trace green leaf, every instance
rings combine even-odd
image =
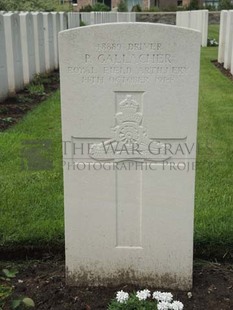
[[[12,303],[12,309],[14,309],[18,308],[21,303],[21,300],[19,299],[17,300],[13,300]]]
[[[2,299],[3,300],[10,296],[12,292],[12,287],[4,285],[0,285],[0,303]]]
[[[17,270],[13,270],[3,269],[2,271],[7,278],[15,278],[17,273],[19,272]]]
[[[26,297],[21,301],[23,302],[25,306],[30,307],[35,307],[35,303],[34,302],[31,298]]]

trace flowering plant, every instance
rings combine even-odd
[[[184,305],[179,301],[174,301],[172,294],[168,292],[164,292],[156,291],[152,293],[147,289],[145,289],[130,294],[121,290],[116,293],[116,298],[112,300],[108,307],[108,310],[184,310]]]
[[[218,46],[219,45],[217,41],[215,40],[217,39],[212,38],[214,39],[210,39],[208,38],[207,42],[207,46]]]

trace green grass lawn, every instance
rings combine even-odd
[[[219,25],[215,25],[215,24],[213,25],[209,25],[208,30],[208,38],[213,39],[217,39],[215,40],[219,41]]]
[[[53,96],[30,113],[17,125],[11,129],[5,132],[0,134],[0,143],[1,147],[0,158],[0,209],[1,213],[0,220],[0,245],[25,245],[32,244],[34,245],[45,244],[49,242],[55,244],[64,239],[63,226],[63,201],[62,162],[61,137],[60,110],[59,91]],[[24,150],[30,149],[30,145],[28,147],[24,145],[24,141],[37,140],[52,140],[52,148],[49,153],[53,160],[53,170],[33,172],[22,167],[23,163],[25,167],[25,157],[30,159],[36,155],[27,155]]]
[[[0,133],[0,167],[1,171],[0,182],[0,246],[40,245],[56,245],[64,242],[62,160],[59,91],[27,115],[20,123],[4,133]],[[202,48],[201,65],[199,112],[198,139],[198,150],[196,186],[195,233],[195,240],[196,246],[204,247],[209,246],[214,250],[219,244],[224,251],[228,248],[233,249],[233,202],[232,198],[233,190],[232,136],[233,128],[233,82],[221,74],[209,60],[217,58],[217,48]],[[22,169],[22,159],[23,141],[28,140],[47,140],[52,140],[52,148],[49,156],[53,161],[53,169],[45,171],[29,171]]]
[[[199,105],[198,142],[198,157],[196,185],[196,206],[195,229],[195,241],[200,244],[208,242],[213,245],[222,244],[228,245],[233,247],[233,201],[232,197],[233,191],[233,165],[232,161],[233,155],[232,139],[233,125],[233,83],[226,77],[221,74],[218,69],[214,67],[210,59],[217,59],[217,48],[202,48],[201,67]]]

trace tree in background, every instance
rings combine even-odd
[[[70,5],[60,5],[59,1],[55,0],[4,0],[0,0],[0,10],[9,11],[57,11],[61,10],[65,11],[72,10]]]
[[[232,5],[231,0],[220,0],[218,8],[220,10],[224,10],[224,9],[226,10],[233,9],[233,3]]]
[[[142,12],[142,8],[141,8],[140,4],[137,4],[133,6],[131,11],[134,12]]]
[[[110,11],[110,8],[106,5],[103,3],[96,2],[93,6],[93,11]]]
[[[100,11],[110,11],[110,8],[106,5],[104,3],[100,3],[99,2],[95,3],[92,7],[90,4],[81,8],[80,11],[81,12],[85,12]]]
[[[117,8],[118,12],[128,12],[127,2],[125,0],[121,0],[118,5],[118,10]]]
[[[190,3],[187,8],[189,10],[198,10],[199,9],[199,5],[198,0],[191,0]]]

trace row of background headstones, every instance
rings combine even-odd
[[[51,71],[58,68],[58,32],[68,28],[68,17],[66,13],[45,13],[35,12],[31,13],[27,12],[7,12],[0,15],[0,100],[4,99],[10,94],[14,93],[19,90],[24,88],[24,86],[30,83],[36,74],[40,74]]]
[[[223,10],[221,11],[220,20],[219,43],[218,54],[218,62],[222,64],[223,64],[224,68],[226,69],[230,69],[231,74],[233,74],[233,10]]]
[[[0,11],[0,101],[4,100],[8,95],[21,89],[26,85],[31,82],[35,74],[39,74],[51,71],[58,68],[58,32],[67,29],[78,27],[80,26],[80,21],[87,25],[106,23],[123,22],[136,22],[136,12],[125,13],[123,12],[85,12],[79,13],[77,12],[61,13],[54,12],[50,13],[38,12],[28,13],[30,12],[6,12]],[[208,20],[208,10],[193,11],[177,12],[176,23],[177,26],[185,27],[195,29],[201,31],[202,35],[202,46],[207,46]]]
[[[184,27],[197,30],[201,32],[202,34],[202,41],[201,45],[204,47],[208,46],[207,45],[208,35],[208,23],[209,11],[207,10],[195,10],[191,11],[177,11],[176,16],[176,25],[182,27]]]
[[[82,12],[81,15],[81,19],[84,23],[88,25],[106,23],[125,22],[136,22],[136,12],[90,12]]]
[[[67,29],[78,27],[80,26],[80,13],[72,12],[67,13],[61,12],[43,13],[45,12],[8,12],[0,11],[0,102],[4,100],[8,95],[22,89],[33,80],[35,74],[42,74],[57,69],[59,64],[58,57],[58,32]],[[86,24],[93,24],[113,22],[132,22],[136,21],[136,13],[102,12],[92,12],[87,14],[81,13],[81,19]]]

